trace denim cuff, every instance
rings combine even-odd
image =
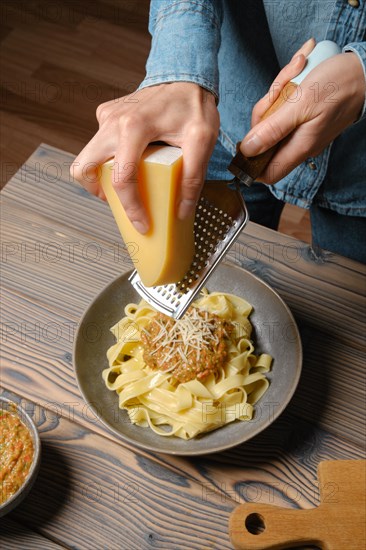
[[[354,43],[350,43],[343,47],[342,52],[351,52],[355,53],[358,57],[361,63],[363,70],[365,78],[365,99],[362,110],[360,116],[356,122],[358,122],[366,117],[366,42],[356,42]]]
[[[150,8],[150,16],[149,29],[152,35],[152,41],[150,53],[146,65],[146,77],[140,85],[139,89],[166,82],[186,81],[198,84],[213,93],[218,101],[219,90],[218,52],[220,45],[220,32],[222,17],[221,2],[217,0],[179,0],[175,1],[163,0],[152,0]]]

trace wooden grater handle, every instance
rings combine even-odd
[[[238,150],[230,165],[230,169],[241,179],[239,173],[234,169],[236,168],[248,176],[253,180],[257,179],[267,166],[275,152],[279,144],[277,144],[270,149],[254,157],[247,157],[243,155],[239,149]],[[285,85],[276,101],[269,108],[262,117],[262,121],[279,109],[288,99],[293,92],[297,89],[297,84],[290,81]]]
[[[300,545],[313,544],[325,550],[332,550],[331,546],[327,545],[326,541],[319,538],[319,530],[313,527],[325,522],[321,507],[307,510],[293,510],[270,505],[249,503],[238,506],[231,514],[229,522],[229,530],[231,541],[235,550],[282,550],[286,548],[293,548]]]

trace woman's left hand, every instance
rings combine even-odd
[[[267,167],[258,179],[268,184],[276,183],[306,159],[317,155],[345,129],[357,120],[361,112],[365,97],[366,84],[362,66],[356,54],[352,52],[339,54],[324,61],[310,72],[296,90],[280,108],[266,119],[261,121],[263,115],[276,99],[284,85],[300,72],[305,64],[305,58],[314,47],[314,42],[308,41],[295,55],[290,63],[279,74],[269,93],[254,106],[252,118],[252,128],[240,145],[241,152],[248,157],[261,153],[281,142]]]

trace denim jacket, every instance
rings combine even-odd
[[[313,37],[318,41],[326,39],[335,41],[344,51],[352,51],[360,58],[366,76],[366,0],[151,0],[149,30],[152,36],[152,45],[146,68],[147,73],[139,89],[166,82],[185,81],[197,83],[213,93],[217,98],[220,115],[219,141],[230,154],[234,155],[236,143],[241,141],[250,128],[251,113],[254,105],[266,92],[280,70],[307,39]],[[270,189],[274,195],[282,200],[308,209],[313,202],[343,214],[366,217],[366,100],[359,120],[347,129],[317,157],[308,159]]]

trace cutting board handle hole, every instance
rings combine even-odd
[[[258,535],[264,532],[265,530],[265,524],[264,519],[260,514],[256,513],[251,513],[246,517],[245,522],[245,526],[248,532],[254,535]]]

